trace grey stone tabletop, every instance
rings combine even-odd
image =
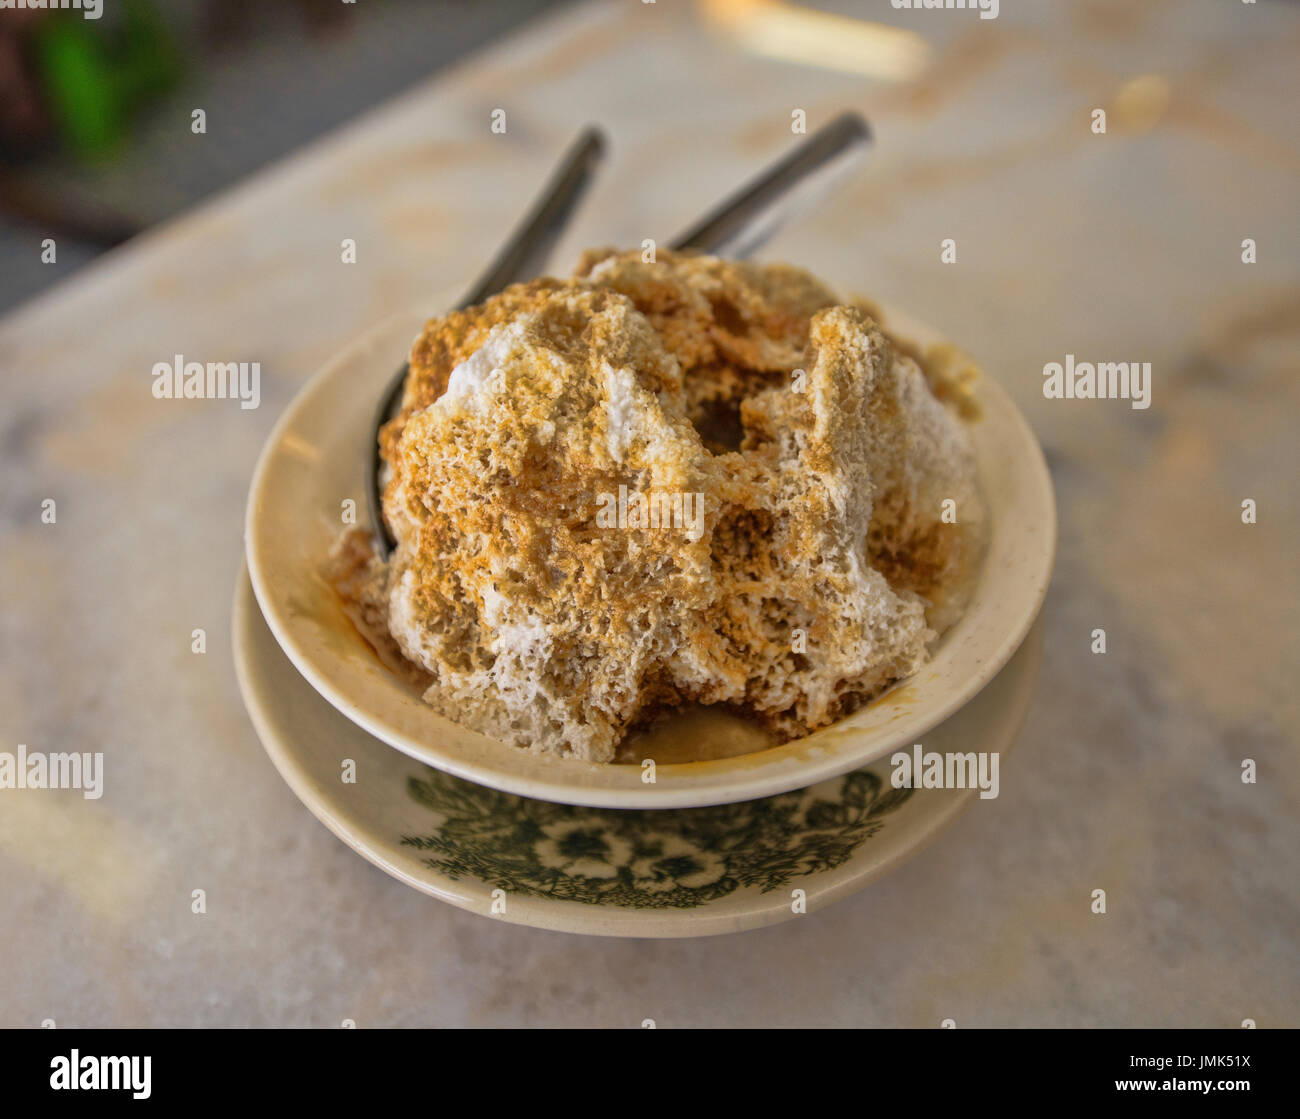
[[[175,221],[106,256],[0,321],[0,367],[4,372],[1,749],[103,751],[104,795],[0,788],[0,932],[13,951],[0,986],[0,1026],[398,1025],[711,1026],[1179,1026],[1300,1026],[1300,761],[1297,417],[1300,401],[1300,118],[1295,114],[1300,9],[1277,2],[1003,4],[995,20],[964,10],[896,10],[885,0],[837,9],[912,30],[931,45],[928,71],[885,79],[868,41],[817,30],[823,59],[782,57],[795,39],[763,33],[781,5],[620,1],[562,9]],[[272,769],[243,710],[232,666],[228,613],[241,562],[243,504],[256,456],[279,412],[325,358],[387,313],[473,276],[579,126],[598,120],[615,140],[608,166],[555,258],[566,271],[583,246],[668,236],[788,145],[799,110],[811,129],[846,107],[865,113],[878,138],[868,166],[839,193],[780,234],[765,251],[934,324],[978,357],[1021,406],[1048,454],[1061,514],[1058,566],[1045,609],[1046,649],[1035,703],[1000,790],[897,872],[822,912],[755,932],[681,942],[582,938],[495,922],[419,894],[354,855],[311,816]],[[178,356],[262,364],[261,402],[155,400],[151,369]],[[1044,366],[1068,361],[1151,363],[1150,402],[1047,398]],[[206,891],[206,914],[191,913],[192,890]]]

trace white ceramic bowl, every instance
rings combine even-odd
[[[246,558],[257,601],[276,639],[298,670],[322,696],[362,729],[416,759],[476,783],[543,800],[610,808],[669,808],[750,800],[808,786],[869,764],[900,747],[909,746],[972,699],[1003,667],[1025,638],[1046,593],[1055,554],[1056,514],[1050,478],[1038,443],[1014,404],[992,376],[982,378],[976,392],[983,416],[971,426],[989,525],[986,556],[967,611],[934,648],[932,659],[920,672],[853,715],[808,737],[760,752],[708,761],[658,765],[655,784],[643,783],[639,765],[600,765],[536,754],[490,739],[436,714],[412,689],[384,667],[347,618],[320,569],[341,529],[343,501],[354,500],[359,524],[368,518],[364,470],[375,402],[429,314],[415,311],[394,316],[345,349],[304,387],[275,426],[256,467],[246,515]],[[888,327],[923,344],[940,340],[936,333],[887,310]]]

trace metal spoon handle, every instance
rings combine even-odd
[[[764,244],[788,219],[827,191],[831,184],[864,156],[872,141],[872,133],[865,119],[855,112],[845,112],[802,142],[798,147],[730,197],[671,243],[672,249],[691,249],[716,255],[735,257],[746,257]]]
[[[479,303],[512,283],[531,278],[540,272],[592,178],[606,147],[603,132],[589,125],[570,147],[538,198],[532,210],[501,249],[487,270],[465,296],[461,306],[468,307]]]

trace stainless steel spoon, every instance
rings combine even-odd
[[[870,128],[860,114],[842,113],[672,241],[671,248],[742,258],[757,250],[793,215],[806,209],[864,156],[872,140]],[[492,266],[460,304],[461,308],[473,306],[512,282],[534,277],[563,229],[589,179],[603,148],[599,132],[590,128],[570,150],[533,211],[495,260]],[[378,430],[397,412],[408,367],[403,365],[386,392],[373,424],[367,481],[376,545],[385,558],[395,545],[382,513]]]

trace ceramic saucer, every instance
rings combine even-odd
[[[235,663],[246,706],[268,754],[296,795],[337,836],[384,871],[419,890],[486,917],[550,929],[597,935],[668,937],[711,935],[749,929],[816,912],[885,874],[926,845],[969,804],[986,805],[973,790],[894,789],[888,759],[778,796],[714,806],[653,810],[581,807],[522,797],[430,768],[368,734],[318,694],[284,654],[264,619],[245,572],[237,586],[233,617]],[[1000,673],[969,704],[919,739],[927,752],[1008,751],[1027,713],[1043,645],[1039,623]]]

